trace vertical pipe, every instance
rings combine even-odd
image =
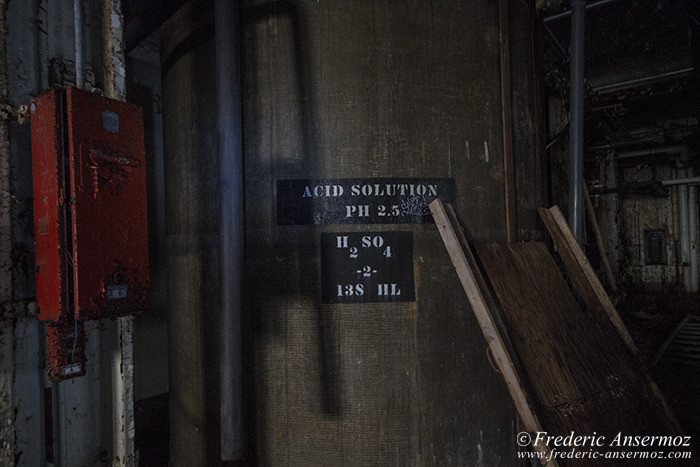
[[[682,284],[681,274],[680,257],[680,240],[679,199],[678,186],[671,186],[672,223],[673,255],[675,267],[675,284]],[[676,169],[672,169],[672,178],[677,178]]]
[[[82,0],[74,0],[73,4],[74,14],[74,32],[75,54],[75,76],[76,74],[75,83],[77,88],[83,89],[84,85],[83,47],[83,21]]]
[[[243,453],[242,391],[241,376],[242,371],[241,322],[241,283],[244,257],[242,135],[240,59],[240,5],[238,0],[217,0],[215,6],[216,75],[218,140],[219,184],[221,204],[220,247],[221,336],[220,343],[220,380],[221,456],[223,460],[232,461],[239,460]]]
[[[697,293],[699,288],[698,253],[698,215],[697,192],[697,187],[693,185],[688,185],[688,207],[689,263],[689,282],[688,291],[691,293]],[[688,169],[688,177],[692,177],[694,174],[692,169]]]
[[[690,287],[689,261],[690,251],[689,223],[688,202],[688,186],[684,184],[678,186],[679,223],[680,225],[680,266],[682,281],[685,291],[688,292]],[[677,175],[680,179],[686,176],[686,169],[678,169]]]
[[[583,227],[583,195],[582,191],[583,183],[584,123],[584,68],[585,26],[585,0],[572,0],[571,5],[572,14],[571,19],[570,72],[570,151],[569,174],[569,223],[572,231],[578,242],[582,243]]]

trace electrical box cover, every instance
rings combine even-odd
[[[82,322],[73,321],[72,323],[53,324],[46,327],[48,366],[48,376],[51,381],[57,382],[76,377],[85,375],[86,371],[85,342],[85,335],[84,326]]]
[[[135,314],[149,307],[148,292],[149,287],[146,188],[146,171],[142,115],[139,107],[73,88],[49,90],[36,99],[31,108],[37,279],[37,301],[40,319],[57,322],[71,313],[79,320]]]
[[[51,89],[37,98],[31,105],[31,126],[35,241],[36,293],[40,319],[57,322],[62,312],[66,311],[68,295],[68,280],[66,266],[72,252],[67,249],[69,243],[67,237],[68,232],[63,139],[63,111],[65,95],[57,89]]]

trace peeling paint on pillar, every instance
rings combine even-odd
[[[14,333],[12,277],[11,246],[12,240],[10,151],[9,144],[9,120],[0,116],[0,465],[14,465],[16,449],[15,419],[16,413],[13,399],[14,385]],[[0,3],[0,106],[4,106],[8,101],[7,52],[6,41],[6,24],[7,2],[3,0]]]
[[[13,324],[12,320],[1,320],[0,323],[0,465],[14,465],[16,449],[15,420],[16,413],[13,401],[14,371],[14,337]]]
[[[105,0],[103,6],[103,34],[105,77],[105,96],[122,101],[126,100],[126,72],[124,52],[123,32],[124,28],[122,11],[121,0]]]
[[[113,434],[112,439],[113,451],[113,465],[132,466],[139,463],[135,451],[135,436],[133,378],[134,373],[133,362],[133,338],[134,320],[133,316],[117,318],[118,348],[113,350],[112,365]],[[123,101],[126,99],[126,73],[123,36],[124,30],[124,23],[121,0],[105,0],[103,6],[103,27],[104,43],[103,58],[105,77],[105,93],[107,97]]]

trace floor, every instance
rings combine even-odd
[[[619,312],[635,342],[650,368],[652,375],[670,405],[689,435],[696,439],[700,434],[700,340],[697,336],[700,328],[700,296],[637,295],[629,297],[622,303],[618,305]],[[685,325],[679,330],[679,324],[685,320]],[[667,343],[665,350],[660,352]]]

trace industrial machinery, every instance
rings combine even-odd
[[[38,318],[47,322],[49,372],[51,379],[60,380],[84,374],[85,369],[83,321],[138,313],[149,307],[149,291],[145,152],[141,110],[135,106],[71,87],[50,89],[35,99],[30,105],[36,254],[36,281]]]

